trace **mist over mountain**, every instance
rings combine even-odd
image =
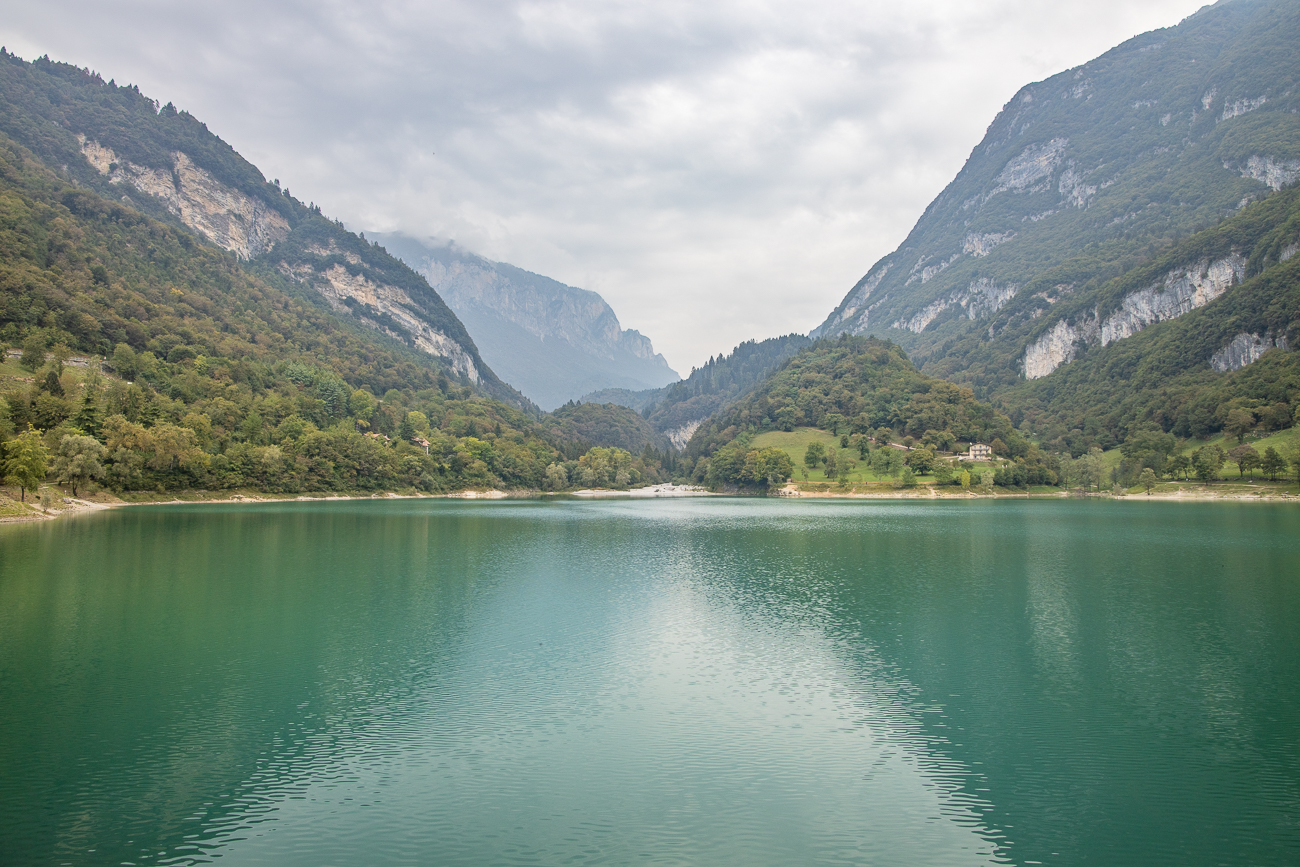
[[[1257,272],[1284,262],[1288,239],[1270,257],[1252,254],[1270,232],[1256,224],[1251,238],[1187,245],[1185,239],[1207,230],[1300,179],[1300,6],[1281,0],[1234,0],[1207,7],[1174,27],[1145,33],[1076,68],[1022,88],[997,116],[961,171],[925,211],[901,247],[872,266],[812,335],[871,334],[890,338],[902,346],[923,370],[995,395],[1131,340],[1139,332],[1200,309],[1229,311],[1228,297]],[[1210,371],[1217,352],[1238,368],[1272,349],[1296,346],[1295,322],[1283,315],[1271,324],[1224,329],[1223,345],[1188,352],[1185,361]],[[1290,217],[1283,208],[1270,214],[1279,232]]]
[[[550,410],[592,391],[608,388],[639,390],[663,386],[681,378],[655,350],[649,338],[632,329],[622,329],[616,315],[601,296],[504,263],[493,262],[450,244],[427,243],[401,234],[368,233],[370,237],[422,275],[465,324],[488,364],[543,409]]]

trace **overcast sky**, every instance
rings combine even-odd
[[[1176,23],[1203,4],[1194,0],[861,0],[794,0],[625,2],[621,0],[445,0],[348,3],[314,0],[187,2],[88,0],[8,0],[0,26],[0,42],[27,60],[43,54],[86,67],[193,113],[271,177],[352,227],[453,239],[466,249],[602,293],[626,326],[641,330],[681,373],[742,341],[815,328],[874,261],[896,247],[933,197],[952,179],[1001,106],[1023,85],[1086,61],[1135,34]]]

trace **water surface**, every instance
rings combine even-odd
[[[712,499],[623,502],[374,501],[134,508],[44,524],[0,528],[0,863],[7,864],[772,864],[1297,864],[1300,848],[1300,510],[1286,505],[1093,502],[799,502]]]

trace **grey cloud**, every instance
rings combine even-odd
[[[261,3],[61,2],[17,0],[0,23],[0,40],[25,57],[43,53],[86,66],[190,110],[273,177],[352,226],[452,238],[476,252],[603,293],[626,326],[645,331],[679,370],[744,340],[813,327],[874,260],[896,246],[931,198],[951,179],[998,109],[1020,85],[1089,59],[1133,34],[1177,21],[1197,8],[1196,2],[1162,0],[1138,6],[1114,0],[1052,4],[1009,0],[978,5],[947,0],[906,4],[878,2],[507,2]]]

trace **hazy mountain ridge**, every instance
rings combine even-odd
[[[618,387],[635,390],[662,386],[679,378],[645,336],[632,329],[622,329],[615,313],[601,296],[504,263],[490,261],[451,244],[426,242],[396,233],[372,233],[368,235],[422,275],[466,324],[487,361],[496,371],[545,409],[552,409],[595,389]]]
[[[1022,89],[998,116],[955,180],[931,203],[901,247],[875,264],[813,335],[872,333],[896,340],[928,372],[973,385],[988,394],[1049,373],[1090,345],[1103,346],[1210,303],[1243,279],[1241,252],[1229,250],[1212,259],[1185,262],[1116,298],[1111,281],[1159,257],[1180,235],[1216,224],[1252,200],[1269,195],[1300,177],[1300,64],[1293,46],[1300,43],[1300,8],[1272,0],[1236,0],[1208,7],[1173,28],[1144,34],[1083,65]]]
[[[762,381],[785,361],[810,344],[811,340],[803,335],[791,334],[762,341],[745,341],[728,354],[712,357],[703,366],[693,369],[688,378],[660,389],[635,392],[618,389],[610,389],[585,395],[582,400],[587,403],[613,403],[629,407],[643,414],[653,429],[666,436],[675,448],[684,449],[697,430],[713,415],[725,409]]]
[[[42,58],[30,63],[7,53],[0,57],[0,127],[74,182],[188,229],[245,261],[271,266],[282,276],[315,290],[335,310],[443,361],[449,373],[521,407],[529,403],[500,379],[483,361],[463,325],[424,280],[400,262],[324,217],[314,205],[304,205],[276,183],[268,183],[256,168],[189,114],[158,104],[133,87],[120,87],[86,70]]]

